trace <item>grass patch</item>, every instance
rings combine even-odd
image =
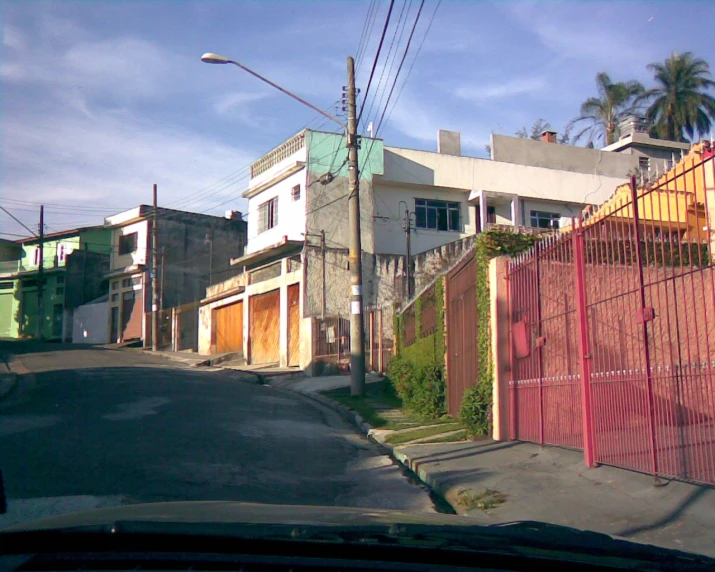
[[[381,416],[364,397],[354,397],[348,394],[341,392],[324,392],[323,395],[346,406],[361,415],[366,422],[376,428],[390,428],[391,422]]]
[[[469,510],[476,508],[483,510],[487,510],[496,508],[502,505],[506,502],[506,495],[498,491],[490,489],[485,489],[480,492],[474,492],[468,489],[459,491],[457,499],[457,504],[464,509]]]
[[[468,437],[467,430],[462,430],[457,432],[450,435],[446,435],[443,437],[438,436],[434,439],[427,440],[422,442],[423,444],[444,443],[455,442],[464,440]]]
[[[450,424],[442,424],[431,427],[423,427],[401,433],[390,435],[385,439],[386,442],[392,444],[399,444],[404,443],[425,437],[429,437],[454,430],[458,428],[458,424],[454,423]]]

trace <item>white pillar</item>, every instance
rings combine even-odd
[[[479,193],[479,203],[480,213],[481,227],[480,231],[486,230],[487,220],[486,191],[482,190]]]
[[[511,219],[512,225],[517,227],[521,225],[521,221],[519,220],[520,210],[520,201],[518,196],[514,196],[511,201]]]

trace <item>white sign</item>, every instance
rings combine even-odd
[[[351,304],[351,313],[354,315],[360,315],[361,313],[361,305],[360,301],[352,301]]]
[[[362,294],[362,287],[359,285],[355,285],[351,286],[352,295],[354,296],[358,296]]]

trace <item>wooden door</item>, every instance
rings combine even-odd
[[[214,309],[212,321],[214,330],[215,350],[216,353],[243,352],[243,302],[240,301],[232,304]]]
[[[300,360],[300,305],[299,301],[300,291],[300,284],[289,285],[287,290],[288,310],[288,366],[299,366]]]
[[[129,290],[122,293],[122,314],[121,318],[122,324],[122,337],[121,341],[125,341],[142,338],[142,327],[143,307],[144,303],[142,290]]]
[[[267,293],[250,297],[249,316],[250,338],[250,364],[266,364],[279,363],[280,359],[280,290],[275,290]]]
[[[475,384],[478,372],[477,355],[476,285],[476,260],[473,255],[447,275],[447,348],[448,352],[447,375],[447,399],[448,413],[453,416],[458,416],[464,391]]]

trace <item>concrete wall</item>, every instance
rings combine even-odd
[[[573,146],[542,142],[529,139],[493,134],[491,143],[492,149],[492,159],[495,161],[540,167],[608,177],[626,177],[629,172],[638,167],[638,159],[631,156],[612,152]]]
[[[317,234],[322,230],[326,231],[326,244],[332,248],[348,248],[349,244],[347,152],[344,135],[320,132],[308,132],[309,148],[308,164],[307,225],[308,232]],[[382,174],[384,168],[383,161],[383,145],[381,140],[363,138],[361,150],[359,154],[361,231],[362,250],[371,253],[376,252],[373,231],[373,215],[375,211],[375,202],[373,192],[373,184],[374,176]],[[330,172],[335,178],[331,183],[324,185],[320,182],[320,176]]]
[[[612,176],[590,173],[572,172],[469,157],[458,157],[423,151],[386,147],[384,180],[445,189],[479,190],[518,195],[523,198],[527,198],[574,203],[600,204],[610,196],[615,188],[626,181],[626,175]]]
[[[113,228],[112,237],[112,252],[110,264],[111,271],[130,266],[147,264],[149,255],[149,220],[142,220],[123,227]],[[132,234],[137,233],[136,251],[130,253],[120,255],[118,250],[119,246],[120,237]]]
[[[0,337],[11,337],[16,338],[19,334],[19,327],[16,318],[18,314],[20,305],[19,299],[16,295],[17,280],[0,280],[3,285],[9,285],[0,290]]]
[[[251,253],[261,250],[279,242],[285,235],[290,240],[304,240],[305,227],[306,193],[306,170],[302,169],[277,183],[256,196],[249,199],[248,210],[248,224],[249,234],[246,252]],[[278,224],[274,227],[259,234],[259,209],[262,204],[277,196],[278,199]],[[295,201],[292,198],[292,190],[298,184],[301,190],[299,200]],[[301,149],[301,155],[305,155],[305,149]]]
[[[406,237],[402,226],[405,212],[405,203],[410,212],[415,212],[415,199],[425,199],[440,200],[460,203],[461,231],[443,231],[428,229],[415,228],[411,235],[411,253],[423,252],[476,233],[474,208],[467,202],[469,190],[419,187],[402,184],[397,184],[379,177],[375,189],[375,218],[374,223],[375,249],[377,253],[406,255]]]
[[[97,303],[85,304],[74,309],[72,320],[72,343],[90,343],[101,344],[109,342],[109,334],[107,325],[109,318],[109,304],[107,300]]]

